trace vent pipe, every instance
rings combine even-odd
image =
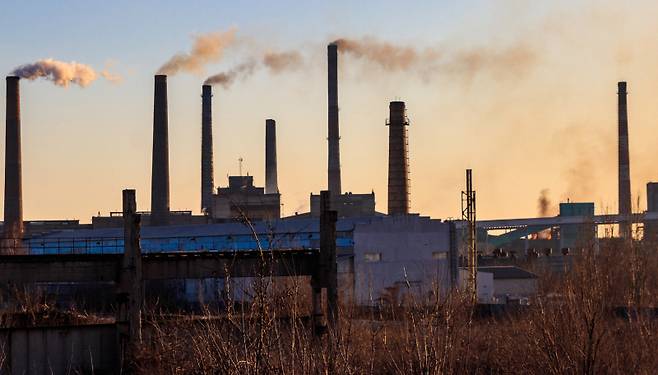
[[[169,224],[170,202],[169,169],[168,130],[167,87],[167,75],[155,75],[154,102],[153,129],[152,179],[151,194],[151,211],[150,224],[156,226]]]
[[[630,172],[628,126],[627,101],[627,82],[618,82],[618,165],[619,214],[627,217],[620,223],[620,235],[624,238],[630,238],[631,232],[630,216],[632,211],[631,206],[631,195]]]
[[[211,216],[212,202],[212,196],[214,187],[213,168],[213,151],[212,128],[212,87],[209,85],[202,85],[202,132],[201,155],[201,212]]]
[[[5,170],[4,213],[4,237],[7,247],[2,251],[6,253],[15,253],[19,247],[19,243],[23,235],[22,194],[21,146],[20,107],[20,102],[19,77],[9,75],[6,79],[6,137]]]
[[[327,49],[328,53],[328,189],[332,195],[341,195],[341,189],[340,152],[339,145],[340,138],[339,133],[338,86],[337,67],[337,57],[338,49],[336,44],[333,43],[328,45]]]
[[[388,124],[389,128],[389,160],[388,191],[388,211],[389,215],[404,215],[409,213],[409,175],[408,150],[407,127],[409,124],[406,114],[405,102],[395,101],[389,104],[390,115]]]
[[[266,156],[265,165],[266,163],[265,190],[265,194],[278,194],[279,192],[277,178],[277,164],[276,141],[276,122],[272,119],[266,119],[266,151],[265,149]]]

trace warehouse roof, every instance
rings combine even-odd
[[[252,235],[252,229],[247,224],[238,222],[212,224],[173,226],[145,226],[141,228],[141,238],[145,239],[150,238],[184,237],[196,236]],[[319,218],[301,218],[297,219],[278,220],[270,222],[256,222],[252,224],[254,232],[260,235],[270,234],[319,232]],[[40,237],[41,238],[123,238],[123,228],[103,228],[101,229],[76,229],[56,231]],[[336,226],[337,232],[349,232],[353,230],[356,224],[377,220],[382,218],[368,217],[370,218],[359,218],[339,219]]]

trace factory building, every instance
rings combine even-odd
[[[658,213],[658,182],[648,182],[647,185],[647,213],[649,214]],[[658,222],[648,220],[644,222],[644,238],[645,242],[653,246],[658,245]]]
[[[253,176],[228,176],[229,186],[217,188],[217,194],[212,195],[212,221],[240,220],[246,218],[252,221],[267,220],[269,221],[280,218],[280,211],[281,205],[279,192],[265,194],[265,188],[261,187],[255,187],[253,181]]]
[[[331,43],[328,47],[327,183],[330,194],[330,208],[338,212],[337,255],[341,287],[358,305],[375,305],[383,303],[399,303],[411,296],[419,298],[437,290],[444,291],[455,285],[459,277],[458,246],[460,235],[455,235],[454,224],[410,214],[408,121],[405,102],[397,101],[389,102],[388,212],[388,216],[375,211],[375,192],[364,194],[343,193],[341,179],[338,92],[338,47]],[[212,92],[210,86],[202,86],[201,115],[201,215],[193,215],[191,211],[171,211],[170,206],[167,88],[167,76],[155,75],[154,82],[151,199],[150,211],[141,212],[143,230],[140,244],[143,252],[192,251],[233,251],[263,249],[318,249],[319,243],[320,195],[310,194],[310,212],[281,220],[281,201],[277,172],[276,123],[272,118],[265,121],[265,187],[255,187],[253,176],[228,176],[228,186],[215,189],[213,174],[212,117]],[[7,76],[7,98],[5,178],[5,223],[3,227],[5,250],[26,250],[33,254],[86,253],[119,253],[123,251],[122,212],[93,217],[91,226],[65,221],[23,223],[22,196],[19,79]],[[594,215],[594,205],[590,203],[562,203],[558,220],[542,221],[551,218],[519,219],[522,223],[500,225],[495,229],[509,231],[498,236],[487,235],[488,229],[480,228],[477,233],[481,248],[501,250],[502,245],[522,246],[519,256],[529,257],[541,254],[553,258],[565,252],[551,249],[582,249],[596,239],[596,224],[588,222]],[[630,236],[630,186],[628,148],[628,126],[625,81],[618,84],[619,176],[620,215],[613,221],[621,224],[621,237]],[[495,297],[496,283],[504,286],[500,270],[480,271],[482,293]],[[658,212],[658,186],[650,183],[647,187],[648,213]],[[647,239],[657,238],[658,228],[646,215],[645,234]],[[242,223],[246,217],[253,225],[253,229]],[[539,232],[550,233],[548,237],[538,236]]]
[[[498,302],[507,303],[514,300],[520,300],[529,298],[535,296],[537,292],[537,283],[538,275],[518,267],[512,266],[491,266],[489,267],[478,267],[478,279],[480,279],[480,275],[487,274],[491,274],[493,283],[491,290],[493,296]]]
[[[477,271],[477,298],[480,303],[491,304],[527,303],[529,299],[535,297],[538,289],[538,275],[513,265],[494,265],[492,266],[478,266]],[[459,269],[459,285],[465,287],[468,283],[468,273],[466,269]]]
[[[587,248],[592,245],[596,238],[596,226],[593,224],[572,224],[560,226],[560,249],[578,249]],[[560,212],[560,216],[567,217],[575,216],[586,217],[593,217],[595,209],[594,203],[588,202],[582,203],[560,203],[559,208]]]
[[[355,302],[360,305],[398,304],[412,297],[421,304],[424,298],[437,291],[446,292],[451,286],[450,270],[451,262],[450,223],[414,215],[391,216],[356,225],[354,232],[353,258]]]
[[[439,290],[445,293],[451,286],[451,257],[457,255],[451,251],[450,223],[415,215],[391,217],[387,216],[338,219],[336,226],[336,242],[340,288],[347,299],[353,297],[357,305],[376,305],[381,303],[398,302],[405,296],[424,297],[429,293]],[[259,249],[315,249],[320,247],[320,234],[319,221],[314,218],[295,218],[295,219],[253,222],[253,229],[244,223],[232,222],[214,224],[164,227],[158,226],[143,227],[141,233],[141,247],[143,253],[182,251],[238,251]],[[123,228],[68,230],[36,236],[29,239],[27,244],[32,254],[102,253],[123,253]],[[197,298],[197,290],[196,286],[184,288],[187,300]],[[217,281],[203,284],[212,288],[217,296]],[[245,285],[244,280],[236,280],[237,285]]]

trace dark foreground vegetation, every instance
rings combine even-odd
[[[658,305],[656,270],[658,266],[655,250],[616,246],[581,256],[571,271],[563,276],[542,274],[539,295],[527,309],[492,317],[478,317],[466,296],[459,292],[381,309],[377,312],[363,313],[344,303],[337,328],[330,328],[322,338],[316,338],[311,334],[305,298],[297,298],[300,292],[294,285],[282,293],[259,293],[259,286],[248,309],[230,309],[223,319],[212,319],[210,310],[205,319],[152,320],[147,323],[143,345],[136,355],[134,371],[145,374],[244,374],[248,373],[301,374],[341,373],[352,374],[438,374],[443,373],[530,374],[592,374],[613,373],[654,374],[658,368],[658,319],[653,307]]]
[[[307,295],[303,283],[293,283],[284,288],[272,288],[267,278],[260,279],[254,287],[253,299],[247,305],[227,301],[225,310],[208,307],[200,314],[170,314],[152,304],[144,314],[143,340],[124,363],[123,373],[150,374],[320,374],[329,373],[362,374],[523,374],[654,374],[658,368],[658,281],[658,257],[656,250],[629,246],[610,246],[578,256],[572,270],[563,275],[533,270],[541,274],[539,295],[527,307],[502,314],[484,315],[471,305],[469,296],[457,291],[447,295],[431,294],[422,298],[408,299],[402,306],[385,306],[376,310],[357,309],[347,301],[343,301],[337,326],[331,326],[319,337],[312,333]],[[3,326],[17,326],[87,324],[106,321],[96,316],[79,312],[62,312],[26,294],[20,303],[3,311],[0,317]]]

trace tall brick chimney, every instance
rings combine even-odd
[[[4,211],[4,240],[3,252],[8,253],[15,253],[23,235],[22,192],[21,147],[20,104],[20,100],[19,77],[9,75],[6,79],[6,137],[5,170]]]
[[[327,49],[328,53],[328,189],[332,195],[341,195],[341,172],[340,168],[339,129],[338,89],[337,64],[337,45],[332,43],[328,45]]]
[[[627,82],[618,82],[618,164],[619,214],[630,216],[632,211],[631,202],[630,165],[629,156],[628,122],[627,107]],[[620,223],[620,236],[624,238],[630,238],[631,234],[631,225],[629,220]]]
[[[272,119],[266,119],[266,158],[265,194],[275,194],[279,193],[277,177],[277,161],[276,138],[276,122]]]
[[[409,213],[409,175],[408,148],[407,127],[409,124],[406,114],[405,102],[395,101],[389,105],[390,114],[388,126],[389,126],[389,164],[388,187],[388,211],[389,215],[404,215]]]
[[[212,205],[212,196],[214,187],[213,168],[213,151],[212,128],[212,87],[209,85],[203,85],[202,90],[202,133],[201,156],[201,210],[210,216]]]
[[[169,165],[168,134],[167,86],[167,75],[155,75],[154,103],[153,128],[152,180],[151,193],[151,210],[150,225],[169,225],[170,206]]]

